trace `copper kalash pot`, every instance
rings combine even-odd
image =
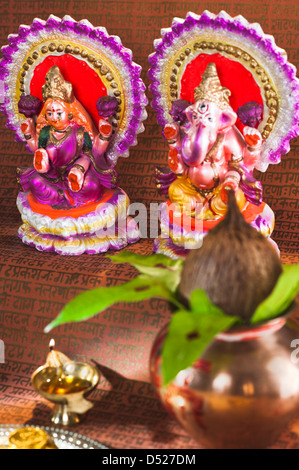
[[[299,362],[293,359],[291,342],[299,335],[290,319],[280,317],[269,322],[251,327],[237,327],[219,335],[213,340],[193,366],[179,372],[174,380],[166,387],[162,387],[161,362],[161,353],[164,339],[167,332],[167,324],[159,333],[152,348],[150,360],[151,379],[165,408],[174,416],[191,436],[203,447],[217,449],[246,449],[265,448],[273,444],[290,422],[299,415]]]

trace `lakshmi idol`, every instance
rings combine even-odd
[[[0,63],[0,89],[2,101],[1,109],[7,117],[6,126],[15,132],[15,140],[25,142],[27,150],[33,153],[32,167],[21,167],[17,169],[17,179],[20,186],[17,203],[23,223],[17,233],[24,243],[41,251],[53,252],[64,255],[97,254],[111,249],[118,250],[140,239],[140,234],[137,225],[127,214],[130,201],[128,196],[117,184],[117,174],[115,168],[119,157],[129,157],[129,147],[137,144],[137,135],[144,131],[143,122],[147,116],[145,109],[147,102],[144,83],[140,77],[141,67],[133,62],[131,51],[122,45],[120,38],[109,35],[104,27],[95,27],[85,19],[77,22],[69,16],[61,18],[51,15],[46,21],[36,18],[30,26],[21,25],[17,34],[9,36],[9,44],[2,47],[3,58]]]
[[[104,156],[112,131],[112,127],[107,120],[101,119],[99,125],[99,134],[96,134],[91,118],[74,96],[71,84],[65,81],[58,67],[54,65],[46,75],[45,84],[42,89],[44,104],[38,117],[36,128],[32,118],[28,118],[22,123],[21,127],[28,145],[34,153],[33,167],[23,171],[19,170],[19,180],[23,191],[30,190],[32,195],[42,204],[49,204],[53,207],[62,208],[69,208],[89,202],[93,202],[99,200],[103,192],[103,186],[116,187],[116,171],[112,168],[107,168],[107,163]]]

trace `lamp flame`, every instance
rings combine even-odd
[[[51,339],[49,343],[49,347],[50,351],[52,351],[55,345],[55,340],[53,339]]]

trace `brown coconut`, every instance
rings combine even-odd
[[[282,267],[277,250],[266,238],[245,221],[238,207],[233,190],[228,190],[228,210],[224,219],[205,236],[202,247],[189,252],[184,262],[179,289],[179,293],[183,300],[188,304],[192,291],[200,288],[204,290],[211,301],[229,315],[241,317],[247,323],[257,307],[272,291],[282,271]]]

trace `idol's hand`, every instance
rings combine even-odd
[[[45,173],[49,170],[50,166],[50,164],[48,154],[46,150],[42,148],[35,151],[33,165],[37,172],[41,173]]]
[[[68,182],[69,186],[72,191],[76,192],[80,191],[83,185],[84,179],[84,168],[79,166],[74,165],[74,166],[70,171],[68,177]]]
[[[174,124],[166,124],[163,130],[163,133],[165,138],[171,146],[177,139],[179,137],[180,129],[178,125],[173,123]]]
[[[22,122],[21,126],[21,130],[26,140],[30,140],[30,139],[35,137],[35,126],[34,122],[32,118],[28,118]]]
[[[231,189],[236,192],[238,190],[240,182],[240,174],[236,171],[229,171],[226,175],[224,181],[223,188],[226,190]]]
[[[260,133],[257,129],[248,126],[244,126],[243,133],[245,141],[248,145],[250,147],[254,149],[258,149],[261,146],[262,142],[262,137]]]
[[[99,124],[99,135],[100,139],[105,140],[109,140],[112,134],[112,127],[110,123],[104,119],[100,119]]]

